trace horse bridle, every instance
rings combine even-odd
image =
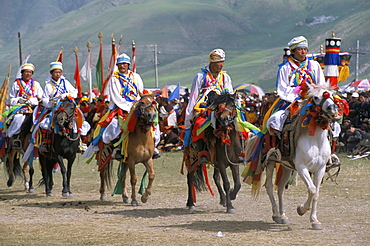
[[[73,117],[75,113],[76,107],[75,103],[74,105],[73,112],[70,114],[69,114],[64,110],[61,109],[63,108],[58,108],[57,113],[64,113],[66,116],[66,118],[63,122],[62,126],[58,124],[61,128],[65,129],[64,125],[67,123],[70,130],[73,130]],[[80,138],[80,133],[79,131],[76,138],[71,138],[67,132],[65,131],[60,131],[59,134],[66,137],[67,139],[71,141],[75,141]]]
[[[323,106],[325,102],[329,99],[331,99],[332,100],[334,105],[337,107],[339,107],[335,104],[334,100],[328,91],[324,91],[322,97],[322,99],[321,99],[319,104],[314,104],[320,108],[319,115],[324,116],[328,119],[333,120],[333,117],[332,117],[323,110]]]

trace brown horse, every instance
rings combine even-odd
[[[235,112],[234,97],[230,94],[215,95],[213,102],[209,102],[213,111],[216,125],[213,127],[209,126],[206,130],[205,134],[210,155],[210,160],[214,167],[214,171],[213,178],[217,187],[220,197],[220,204],[227,208],[225,212],[232,213],[236,213],[231,201],[235,199],[237,194],[241,187],[239,172],[239,157],[242,150],[241,141],[234,125]],[[191,210],[195,210],[194,200],[195,194],[194,184],[197,189],[201,191],[205,188],[202,170],[200,166],[191,169],[191,172],[187,164],[188,172],[187,178],[188,186],[188,194],[187,207]],[[234,183],[234,187],[230,188],[230,182],[226,171],[227,167],[230,167]],[[223,183],[221,186],[220,177],[221,176]],[[198,165],[198,161],[196,163],[192,165]]]
[[[16,177],[19,176],[23,178],[24,182],[25,190],[31,193],[35,192],[34,191],[33,184],[33,179],[34,169],[32,165],[29,165],[29,160],[25,161],[22,168],[20,163],[23,155],[27,149],[30,142],[31,135],[30,130],[32,126],[32,114],[28,113],[22,125],[21,130],[20,138],[21,144],[21,148],[17,148],[13,147],[13,141],[16,139],[11,138],[7,138],[6,141],[7,146],[6,149],[6,159],[5,163],[6,165],[6,169],[8,176],[7,186],[10,187],[12,186]],[[27,175],[27,170],[28,172],[29,175]]]
[[[158,114],[156,102],[153,96],[148,94],[141,95],[141,99],[131,110],[133,114],[132,117],[138,117],[133,131],[128,132],[127,159],[123,161],[124,165],[121,166],[122,180],[122,186],[123,190],[122,197],[124,203],[129,203],[128,193],[126,189],[126,174],[129,169],[131,178],[130,180],[132,189],[131,200],[131,204],[134,206],[138,205],[136,198],[136,187],[137,179],[135,171],[135,165],[138,163],[143,163],[149,176],[149,182],[141,198],[141,202],[145,203],[151,193],[152,186],[155,175],[152,157],[154,152],[154,141],[152,133],[153,128],[153,124]],[[100,170],[101,185],[100,188],[100,200],[106,200],[105,188],[110,186],[110,176],[112,165],[112,161],[109,160],[112,151],[112,146],[110,143],[100,152],[105,153],[105,158],[98,160],[99,166],[103,161],[103,159],[108,159],[105,167]]]

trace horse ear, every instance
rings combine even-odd
[[[142,97],[144,95],[140,90],[139,92],[139,96]]]

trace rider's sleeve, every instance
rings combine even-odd
[[[232,81],[230,77],[227,73],[224,73],[224,90],[227,90],[229,93],[233,94],[233,88]]]
[[[67,92],[67,93],[72,94],[70,95],[74,98],[77,98],[78,94],[78,89],[74,88],[71,83],[67,80],[65,78],[65,84]]]
[[[13,106],[19,104],[19,99],[22,98],[18,96],[19,88],[18,84],[16,83],[18,82],[14,82],[11,87],[9,91],[9,102],[11,106]]]
[[[294,100],[297,96],[297,94],[293,92],[294,88],[294,84],[289,81],[294,78],[289,78],[289,76],[291,72],[291,68],[290,68],[288,63],[287,62],[288,65],[285,65],[281,67],[277,76],[278,76],[277,81],[277,93],[279,97],[283,100],[290,102],[293,102]]]

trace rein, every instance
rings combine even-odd
[[[229,119],[230,119],[229,125],[220,127],[214,130],[214,136],[221,139],[221,143],[224,145],[225,149],[225,155],[229,163],[233,165],[244,165],[244,163],[236,163],[231,161],[229,156],[228,154],[227,145],[231,145],[230,140],[229,133],[232,129],[233,127],[231,124],[233,123],[236,116],[235,111],[235,109],[233,109],[227,108],[225,104],[219,104],[217,107],[218,111],[214,114],[219,116],[221,115],[223,111],[227,111],[231,114]],[[216,116],[216,119],[220,122],[221,122],[220,118]]]

